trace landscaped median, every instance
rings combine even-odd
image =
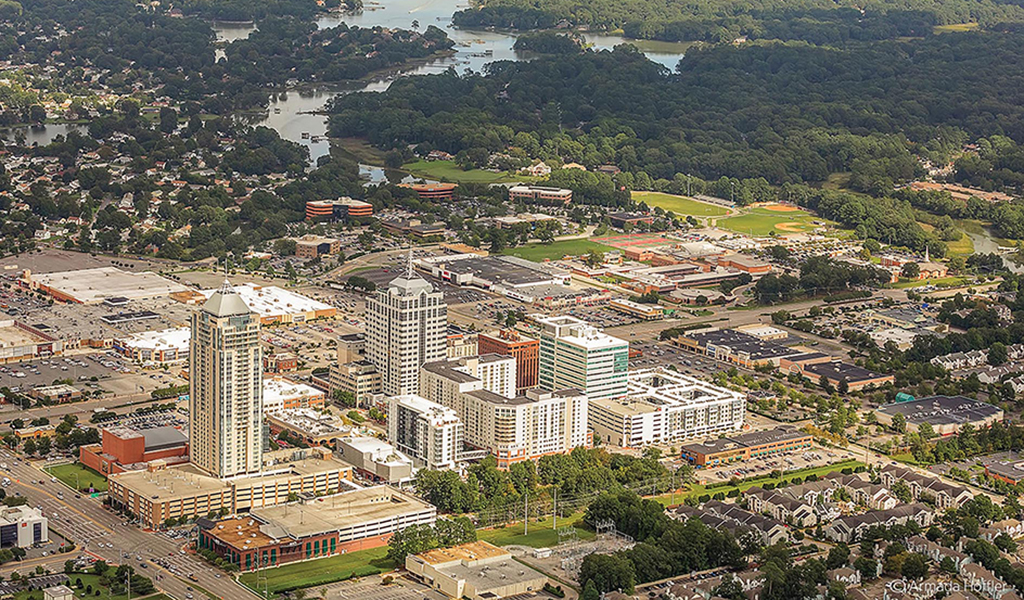
[[[319,559],[292,563],[259,571],[259,578],[256,572],[247,572],[238,577],[239,583],[254,591],[259,588],[258,595],[262,595],[265,584],[271,595],[342,581],[355,577],[361,577],[379,574],[393,570],[397,566],[387,558],[388,546],[377,547]]]

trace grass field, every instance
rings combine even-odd
[[[46,472],[55,477],[73,489],[87,489],[91,486],[97,491],[107,491],[107,480],[105,476],[79,463],[71,463],[73,464],[59,465],[45,469]]]
[[[305,588],[348,579],[354,576],[361,577],[386,572],[395,568],[394,564],[386,558],[388,546],[352,552],[321,559],[294,563],[266,570],[260,572],[260,588],[264,587],[263,576],[266,575],[270,593],[275,594],[285,589]],[[256,573],[250,572],[240,575],[239,581],[253,590],[256,586]]]
[[[556,546],[559,542],[557,531],[553,528],[554,522],[550,516],[538,521],[530,521],[529,526],[529,533],[524,535],[525,524],[521,522],[501,528],[478,530],[478,539],[500,546],[519,545],[537,548],[552,547]],[[579,512],[567,517],[558,519],[557,525],[559,529],[572,525],[576,528],[579,539],[586,540],[595,537],[594,532],[584,529],[580,525],[584,512]]]
[[[970,31],[978,28],[979,24],[975,22],[967,23],[933,26],[933,33],[960,32]]]
[[[968,256],[974,253],[974,246],[970,237],[966,234],[962,234],[960,239],[956,241],[946,242],[947,248],[950,255]]]
[[[521,181],[531,181],[537,179],[527,176],[522,176],[509,173],[497,173],[480,169],[463,170],[451,161],[431,161],[419,160],[414,162],[403,164],[402,169],[416,176],[423,178],[455,183],[476,183],[485,184]]]
[[[770,235],[773,231],[779,234],[802,232],[808,232],[814,230],[817,226],[812,223],[817,218],[805,211],[781,212],[772,211],[765,208],[759,207],[745,210],[744,214],[719,220],[717,224],[719,227],[750,235],[761,236]]]
[[[593,250],[599,252],[608,252],[614,250],[612,247],[585,239],[568,240],[558,241],[549,244],[535,243],[504,250],[502,254],[510,255],[538,262],[548,259],[557,260],[566,255],[572,255],[576,256],[588,253]]]
[[[697,201],[685,197],[655,192],[635,191],[632,194],[632,199],[637,202],[643,202],[652,207],[659,207],[667,211],[671,211],[677,215],[708,216],[722,216],[728,214],[729,210],[724,207]]]
[[[932,285],[939,287],[954,287],[962,285],[967,285],[971,280],[964,277],[953,276],[951,277],[930,279],[906,281],[901,281],[892,285],[897,289],[902,289],[927,286]]]
[[[772,483],[776,485],[783,481],[789,481],[796,477],[800,477],[804,479],[812,474],[820,477],[829,473],[839,471],[845,468],[854,468],[865,465],[861,461],[849,460],[830,465],[786,472],[782,477],[774,477],[768,476],[751,479],[741,482],[738,486],[724,485],[710,488],[704,485],[692,485],[688,491],[674,495],[666,494],[654,497],[653,499],[667,506],[671,505],[674,499],[675,503],[681,503],[686,496],[713,495],[721,492],[727,494],[731,491],[738,488],[741,492],[753,486],[762,486],[766,483]]]

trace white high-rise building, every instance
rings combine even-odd
[[[622,397],[628,391],[628,362],[629,342],[605,334],[581,320],[573,317],[533,315],[533,319],[541,326],[539,364],[539,387],[548,390],[575,388],[581,390],[591,399]]]
[[[409,455],[417,463],[434,470],[455,468],[457,456],[461,449],[462,439],[462,425],[458,415],[455,411],[415,395],[401,395],[388,398],[388,437],[397,449]]]
[[[225,478],[260,472],[262,467],[263,443],[262,368],[259,315],[251,311],[226,280],[224,286],[212,295],[192,317],[189,364],[190,374],[189,424],[190,428],[190,459],[194,465],[214,477]]]
[[[464,441],[471,446],[486,450],[496,456],[499,468],[507,468],[516,462],[536,459],[543,455],[567,452],[578,446],[589,446],[591,441],[588,431],[588,398],[578,389],[564,389],[552,392],[531,389],[521,396],[515,396],[516,382],[515,358],[489,354],[483,356],[427,363],[420,374],[420,393],[424,398],[454,409],[461,418]]]
[[[424,363],[446,359],[447,308],[441,292],[435,290],[431,284],[414,273],[410,254],[408,269],[404,275],[392,281],[386,290],[379,290],[367,301],[366,318],[366,357],[380,372],[382,380],[382,392],[389,396],[414,394],[418,392],[420,369]]]

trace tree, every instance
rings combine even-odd
[[[929,569],[926,557],[918,553],[908,553],[904,559],[899,573],[904,577],[910,579],[918,579],[924,577],[928,574]]]
[[[904,264],[901,269],[901,276],[907,279],[916,280],[920,275],[920,266],[915,262],[910,261]]]
[[[35,440],[29,438],[24,442],[23,446],[23,450],[26,455],[34,455],[37,449]]]
[[[600,594],[597,590],[593,580],[589,580],[584,587],[582,595],[580,596],[580,600],[600,600]]]
[[[170,134],[174,132],[178,124],[178,115],[177,111],[169,107],[161,107],[159,113],[159,128],[163,133]]]
[[[860,573],[863,580],[874,580],[877,576],[877,561],[871,558],[864,556],[859,556],[854,562],[854,568]]]
[[[836,569],[847,565],[850,557],[850,549],[845,543],[838,544],[830,550],[827,558],[826,565],[828,569]]]
[[[633,593],[636,580],[633,563],[621,554],[612,554],[608,555],[595,553],[587,555],[584,559],[580,569],[580,581],[586,585],[592,582],[598,591],[605,592],[620,590],[628,595]]]
[[[893,415],[890,426],[891,430],[897,433],[902,433],[906,431],[906,417],[901,413],[897,413]]]
[[[901,480],[898,480],[894,482],[891,490],[898,500],[905,503],[910,503],[913,499],[911,491],[907,483]]]
[[[989,365],[998,366],[1005,364],[1008,359],[1008,353],[1006,345],[1001,342],[995,342],[989,347],[987,359]]]

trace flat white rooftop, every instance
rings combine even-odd
[[[31,273],[31,279],[33,283],[45,286],[84,304],[100,303],[106,298],[119,297],[132,299],[155,298],[187,290],[185,286],[148,271],[138,273],[123,271],[114,267],[101,267],[97,268],[41,274]]]
[[[249,283],[234,286],[234,290],[240,295],[247,306],[263,318],[267,318],[288,315],[304,314],[317,311],[333,310],[334,307],[295,292],[275,286],[260,286]],[[207,298],[213,295],[217,290],[211,289],[200,292]]]
[[[568,316],[547,316],[539,314],[535,314],[530,317],[540,325],[545,334],[552,335],[560,341],[575,345],[588,350],[599,350],[617,348],[628,348],[628,342],[624,340],[608,335],[583,320]]]
[[[138,349],[148,349],[156,351],[160,351],[173,349],[182,350],[188,349],[191,336],[191,329],[186,327],[140,332],[128,335],[120,339],[120,343],[129,348]]]

